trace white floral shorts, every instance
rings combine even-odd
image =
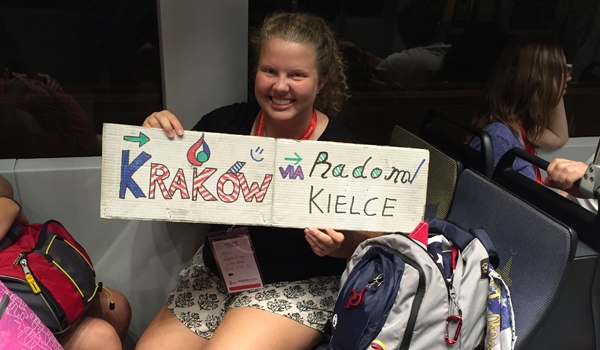
[[[267,284],[263,289],[252,291],[246,291],[228,294],[226,288],[221,279],[204,267],[202,252],[204,247],[200,247],[194,257],[192,264],[180,272],[178,285],[171,293],[166,303],[167,308],[190,329],[203,338],[209,339],[219,324],[227,311],[236,307],[249,307],[269,311],[287,317],[319,331],[323,332],[326,324],[331,318],[333,309],[340,285],[340,276],[317,277],[300,281]]]

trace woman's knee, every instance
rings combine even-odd
[[[109,350],[119,350],[123,347],[120,338],[114,327],[108,322],[98,318],[92,317],[83,317],[73,329],[57,338],[65,350],[77,349],[78,350],[94,350],[98,349]]]
[[[122,341],[124,341],[128,331],[132,315],[131,307],[127,299],[123,294],[112,288],[107,288],[108,290],[102,289],[90,306],[86,313],[86,316],[99,318],[111,324],[116,331]],[[111,302],[115,306],[111,311]]]
[[[199,336],[192,331],[184,324],[166,307],[162,306],[158,313],[143,333],[136,346],[136,350],[161,349],[190,349],[201,350],[206,344],[207,340]]]

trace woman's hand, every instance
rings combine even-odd
[[[155,112],[146,118],[142,125],[142,126],[147,127],[162,128],[165,132],[167,136],[172,139],[175,135],[182,136],[183,134],[183,128],[177,117],[167,110],[164,110],[159,112]]]
[[[588,165],[582,162],[560,158],[556,158],[548,165],[547,172],[548,176],[542,180],[542,184],[551,187],[563,190],[577,197],[585,198],[585,196],[580,192],[578,187],[574,187],[575,182],[582,178],[588,167]]]
[[[325,229],[325,232],[314,228],[306,228],[304,231],[307,240],[313,251],[319,256],[328,256],[340,258],[350,258],[358,245],[365,240],[371,238],[379,236],[383,233],[379,232],[357,231],[345,231],[342,233],[329,228]]]
[[[306,228],[304,231],[306,239],[311,247],[314,253],[320,256],[325,256],[329,255],[338,250],[341,246],[345,238],[343,234],[330,228],[325,229],[324,232],[320,230],[313,228]]]

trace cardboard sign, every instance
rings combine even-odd
[[[423,217],[426,195],[429,154],[427,150],[419,149],[314,141],[306,141],[202,132],[186,131],[183,137],[167,138],[163,130],[130,125],[104,124],[103,136],[101,218],[156,220],[304,228],[309,227],[392,232],[411,232]]]

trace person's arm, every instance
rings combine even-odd
[[[585,163],[561,158],[557,158],[552,160],[546,170],[548,175],[546,178],[542,179],[542,184],[565,191],[574,196],[581,198],[587,198],[579,190],[579,186],[574,186],[575,182],[582,178],[589,166]]]
[[[550,148],[558,148],[564,146],[567,142],[569,138],[567,121],[563,98],[561,98],[558,103],[550,112],[548,125],[544,134],[538,144],[539,147]]]
[[[12,199],[13,195],[13,188],[11,184],[4,177],[0,175],[0,240],[5,236],[11,227],[14,222],[18,217],[20,213],[20,206]]]
[[[339,232],[332,229],[328,228],[323,231],[313,228],[306,228],[304,231],[306,236],[305,236],[314,253],[320,256],[328,256],[340,258],[349,258],[360,243],[369,238],[377,237],[383,234],[380,232],[354,231],[344,231],[344,233]]]
[[[6,197],[0,197],[0,240],[2,240],[19,216],[21,211],[20,207],[12,198]]]
[[[351,50],[353,56],[357,59],[361,61],[365,62],[372,67],[375,68],[383,61],[383,59],[359,47],[352,42],[348,41],[340,40],[339,45],[341,50],[347,50],[345,49]]]

